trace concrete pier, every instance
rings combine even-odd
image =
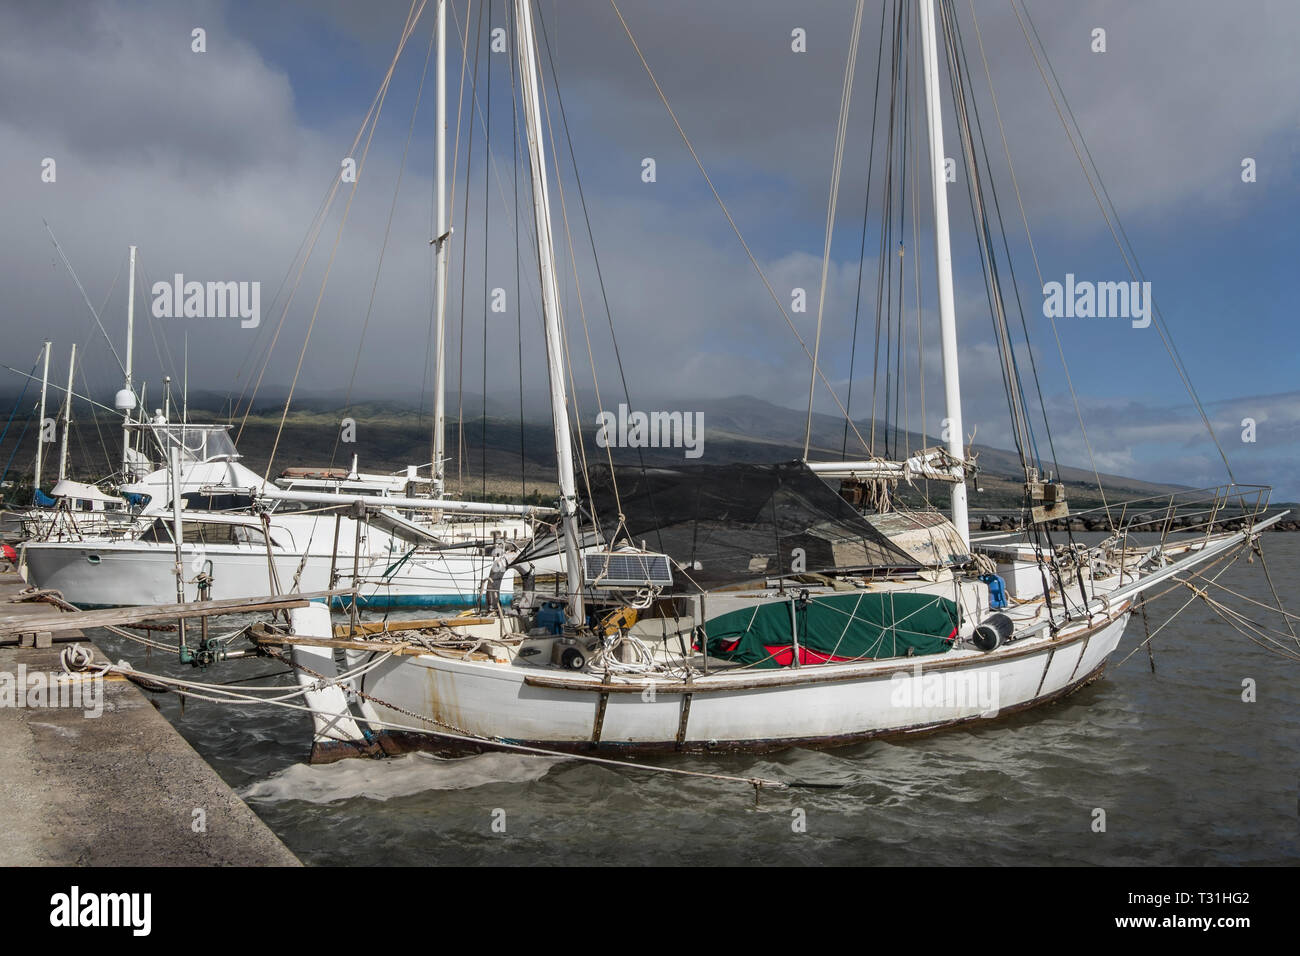
[[[91,647],[75,630],[41,634],[40,622],[63,613],[49,604],[13,602],[25,583],[13,572],[0,573],[0,616],[30,615],[37,646],[21,646],[12,639],[0,645],[0,681],[6,674],[14,693],[0,696],[0,824],[0,866],[33,865],[131,866],[262,865],[295,866],[301,863],[167,721],[138,687],[118,677],[101,681],[98,709],[86,706],[96,695],[82,692],[76,706],[35,706],[17,705],[16,675],[59,674],[61,650],[72,640]]]

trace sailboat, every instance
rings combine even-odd
[[[533,520],[550,509],[520,505],[466,502],[422,495],[408,497],[416,483],[406,479],[396,482],[358,476],[355,460],[349,474],[316,478],[288,473],[270,483],[241,463],[227,425],[171,421],[170,402],[150,415],[134,415],[139,401],[133,386],[132,353],[136,246],[130,247],[125,383],[114,401],[123,418],[122,462],[116,496],[65,477],[73,391],[70,370],[54,504],[21,514],[24,536],[18,552],[31,582],[82,608],[162,604],[172,601],[254,598],[269,594],[350,589],[355,593],[334,603],[359,607],[468,607],[484,603],[490,584],[501,605],[512,601],[516,571],[497,567],[499,553],[530,539]],[[40,486],[42,459],[38,445],[35,479]]]
[[[41,490],[44,459],[44,428],[38,439],[34,461],[32,506],[16,513],[22,538],[59,538],[76,537],[86,533],[103,533],[132,523],[126,502],[122,497],[109,494],[95,484],[73,480],[68,474],[69,445],[72,423],[73,380],[76,360],[76,344],[71,351],[68,383],[61,417],[62,421],[56,480],[48,495]],[[43,370],[38,420],[44,422],[49,379],[49,360],[52,343],[46,341],[42,350]]]
[[[514,0],[515,42],[525,118],[559,488],[557,533],[525,550],[519,564],[550,559],[562,569],[563,588],[503,618],[448,621],[433,629],[334,626],[325,607],[294,609],[288,627],[258,626],[249,635],[263,646],[287,646],[313,716],[313,762],[418,749],[454,752],[522,746],[545,752],[675,753],[771,750],[793,745],[822,746],[937,730],[1047,704],[1099,678],[1144,599],[1239,554],[1282,515],[1265,516],[1267,489],[1229,485],[1208,493],[1197,534],[1169,537],[1175,503],[1141,506],[1100,545],[1044,543],[1040,532],[1069,511],[1060,483],[1029,469],[1025,483],[1026,534],[971,541],[965,492],[973,464],[963,443],[934,0],[919,0],[947,415],[953,420],[950,442],[903,459],[586,471],[590,500],[580,500],[575,472],[531,3]],[[860,510],[830,488],[825,478],[890,486],[922,479],[948,484],[952,518],[936,511]],[[1243,528],[1219,531],[1214,519],[1232,502],[1243,504]],[[439,55],[444,55],[445,0],[437,4]],[[1142,544],[1138,530],[1164,528],[1156,543]]]
[[[399,508],[426,505],[426,500],[388,496],[350,496],[361,508],[345,513],[336,506],[304,509],[296,500],[302,493],[280,490],[240,463],[226,426],[169,423],[160,415],[157,420],[129,424],[128,428],[143,435],[161,461],[137,480],[120,485],[123,495],[140,504],[130,512],[130,525],[98,532],[51,532],[23,541],[19,549],[34,585],[57,590],[78,607],[148,605],[183,600],[253,598],[268,594],[355,588],[357,607],[464,607],[479,604],[495,558],[476,543],[444,541],[431,529],[406,517]],[[507,604],[513,591],[514,571],[504,572],[501,587]],[[177,563],[181,567],[182,591],[177,589]],[[179,556],[174,531],[181,526]]]

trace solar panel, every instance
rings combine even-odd
[[[618,588],[625,587],[670,586],[672,582],[671,567],[668,557],[663,554],[621,551],[617,552],[588,552],[584,556],[586,582],[595,587]]]

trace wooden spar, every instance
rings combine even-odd
[[[128,624],[161,618],[199,618],[213,615],[285,609],[307,606],[313,599],[324,599],[351,593],[351,589],[334,589],[296,594],[244,598],[71,612],[47,619],[41,618],[40,629],[54,631]],[[0,616],[0,638],[7,638],[33,629],[31,616]]]
[[[354,629],[348,625],[334,625],[334,633],[336,637],[342,637],[351,633],[366,635],[388,632],[397,632],[410,630],[494,624],[498,623],[496,618],[483,617],[441,618],[395,621],[371,621],[358,623]]]
[[[255,643],[277,646],[289,646],[300,645],[375,651],[382,650],[400,654],[410,648],[419,653],[427,653],[426,649],[407,641],[397,642],[389,644],[358,639],[338,638],[323,638],[314,636],[287,634],[273,630],[262,624],[258,624],[249,629],[248,638]]]
[[[365,651],[374,653],[388,652],[398,656],[420,656],[444,652],[456,655],[458,659],[486,662],[494,659],[490,655],[475,651],[467,656],[458,650],[441,648],[433,650],[411,641],[388,642],[345,637],[325,638],[309,635],[287,634],[272,630],[261,624],[252,626],[247,633],[248,638],[255,643],[261,645],[292,647],[296,646],[323,647]]]

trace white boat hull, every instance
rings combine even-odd
[[[39,587],[58,589],[68,601],[81,607],[135,606],[176,602],[175,550],[132,541],[32,542],[24,547],[30,580]],[[463,550],[441,552],[418,552],[390,571],[398,559],[386,554],[379,560],[366,556],[360,564],[359,606],[394,607],[470,606],[480,601],[493,558]],[[200,600],[195,574],[206,569],[213,578],[209,599],[253,598],[283,591],[313,591],[329,589],[332,558],[330,554],[309,554],[304,563],[300,555],[274,553],[278,588],[271,578],[266,548],[253,545],[205,545],[200,559],[198,546],[184,545],[185,601]],[[352,559],[348,556],[337,560],[338,587],[351,586]],[[501,584],[502,599],[508,603],[514,588],[514,571],[507,571]]]
[[[1123,634],[1130,613],[1127,604],[1112,615],[1054,637],[1043,634],[1012,642],[990,653],[965,648],[932,657],[818,665],[777,671],[732,670],[697,678],[689,684],[664,680],[614,679],[607,684],[600,675],[566,674],[551,669],[430,655],[397,655],[361,678],[362,712],[373,719],[378,738],[390,753],[412,748],[452,751],[490,747],[488,742],[456,740],[472,737],[565,751],[658,752],[759,751],[789,746],[829,746],[895,734],[911,734],[1006,714],[1055,699],[1098,677]],[[318,732],[312,760],[322,762],[351,754],[352,744]]]

